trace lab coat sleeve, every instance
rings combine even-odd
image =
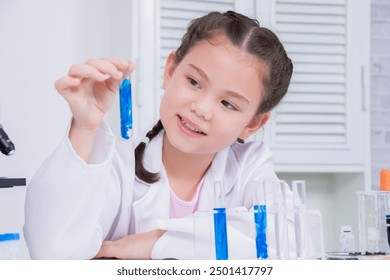
[[[98,130],[94,146],[93,164],[87,164],[76,155],[67,136],[54,152],[39,169],[28,186],[26,195],[24,235],[32,259],[90,259],[96,255],[117,214],[120,203],[120,190],[118,177],[112,167],[112,160],[115,138],[103,124]]]

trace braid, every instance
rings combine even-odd
[[[138,178],[147,183],[151,184],[157,182],[160,178],[160,177],[159,173],[152,173],[146,170],[144,166],[143,165],[143,157],[146,146],[145,142],[140,142],[138,146],[136,147],[135,152],[135,174],[136,174]],[[146,137],[148,137],[150,141],[163,129],[163,126],[160,119],[155,126],[146,134]]]

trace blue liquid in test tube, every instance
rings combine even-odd
[[[215,244],[216,260],[228,260],[228,251],[227,228],[226,209],[224,206],[224,195],[225,195],[222,182],[215,182],[214,185],[215,204],[214,211],[214,230]]]
[[[254,205],[254,218],[256,229],[256,250],[257,258],[260,259],[267,259],[268,257],[268,248],[266,236],[267,221],[266,206],[267,205]]]
[[[226,212],[226,208],[214,208],[214,223],[215,239],[216,259],[219,260],[227,260],[228,258],[228,253],[227,232]]]
[[[122,82],[120,86],[119,92],[120,98],[120,116],[121,130],[121,134],[122,138],[127,139],[129,139],[131,135],[132,126],[133,122],[132,117],[132,93],[130,80],[126,78]]]

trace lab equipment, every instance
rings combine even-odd
[[[0,234],[0,260],[13,260],[22,259],[21,249],[20,242],[20,237],[19,233],[6,233],[4,234]]]
[[[306,224],[306,231],[305,236],[308,236],[304,241],[304,246],[305,250],[304,250],[302,255],[302,259],[325,259],[324,238],[323,233],[323,229],[322,216],[320,211],[316,210],[306,210],[306,214],[305,218]]]
[[[390,253],[387,234],[386,219],[386,215],[389,215],[390,211],[390,192],[386,191],[367,191],[363,192],[357,192],[358,198],[358,209],[359,237],[360,251],[362,254],[371,253]]]
[[[288,186],[285,181],[271,181],[272,185],[273,205],[270,209],[269,213],[274,215],[275,238],[276,252],[276,259],[289,259],[288,229],[287,209],[286,200],[286,194],[288,190]]]
[[[12,155],[15,151],[15,146],[13,142],[10,139],[7,134],[4,130],[4,128],[1,123],[0,126],[0,150],[3,154],[8,156]]]
[[[26,178],[14,178],[0,177],[0,188],[11,188],[15,186],[26,186]]]
[[[352,227],[349,225],[342,225],[341,228],[339,240],[340,244],[340,251],[346,253],[354,253],[355,251],[355,240],[354,236],[352,232]]]
[[[267,252],[267,258],[272,259],[289,259],[288,224],[287,214],[292,215],[292,212],[287,213],[286,194],[288,192],[289,188],[285,181],[275,180],[265,180],[258,182],[252,182],[252,193],[254,198],[253,207],[255,217],[256,235],[256,249],[258,258],[262,258],[261,255],[265,256]],[[265,238],[264,234],[263,230],[265,230]]]
[[[383,191],[390,191],[390,170],[384,169],[383,168],[380,172],[380,190]]]
[[[290,251],[290,258],[305,259],[324,259],[324,250],[323,233],[322,216],[320,212],[318,211],[308,209],[306,195],[306,182],[303,180],[293,180],[291,185],[292,187],[294,221],[295,246],[295,255]],[[291,244],[290,248],[294,248]]]
[[[223,184],[220,180],[214,183],[214,195],[215,205],[213,214],[214,220],[214,230],[215,244],[216,260],[228,260],[228,249],[227,230],[226,207],[225,209],[224,196],[225,194]]]
[[[301,180],[293,180],[292,183],[293,205],[294,217],[294,221],[296,248],[296,255],[298,259],[304,258],[304,251],[308,248],[305,248],[305,244],[307,244],[307,236],[308,232],[307,228],[306,209],[306,185],[305,181]]]
[[[390,215],[386,215],[386,220],[387,234],[388,244],[390,248]]]
[[[213,240],[213,214],[209,211],[198,211],[193,215],[194,231],[194,254],[197,259],[208,259],[213,258],[213,246],[212,248]]]
[[[263,182],[253,182],[252,188],[254,191],[254,201],[253,205],[254,215],[254,219],[256,231],[256,235],[255,239],[256,245],[256,255],[257,259],[268,259],[268,251],[267,236],[266,232],[267,228],[267,218],[266,195],[266,182],[262,181]]]
[[[119,92],[120,98],[120,116],[121,130],[121,134],[122,138],[127,139],[131,138],[131,132],[133,123],[132,118],[132,95],[131,84],[130,80],[126,78],[122,82],[120,86]]]

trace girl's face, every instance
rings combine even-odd
[[[182,152],[198,154],[213,154],[231,145],[238,137],[245,139],[258,130],[269,119],[269,113],[261,114],[256,114],[264,95],[263,78],[267,70],[266,64],[260,61],[253,56],[232,45],[226,37],[221,35],[209,41],[205,40],[200,42],[192,48],[179,64],[174,63],[174,53],[171,53],[167,60],[163,85],[165,93],[161,101],[160,112],[161,120],[165,130],[167,138],[171,145]]]

